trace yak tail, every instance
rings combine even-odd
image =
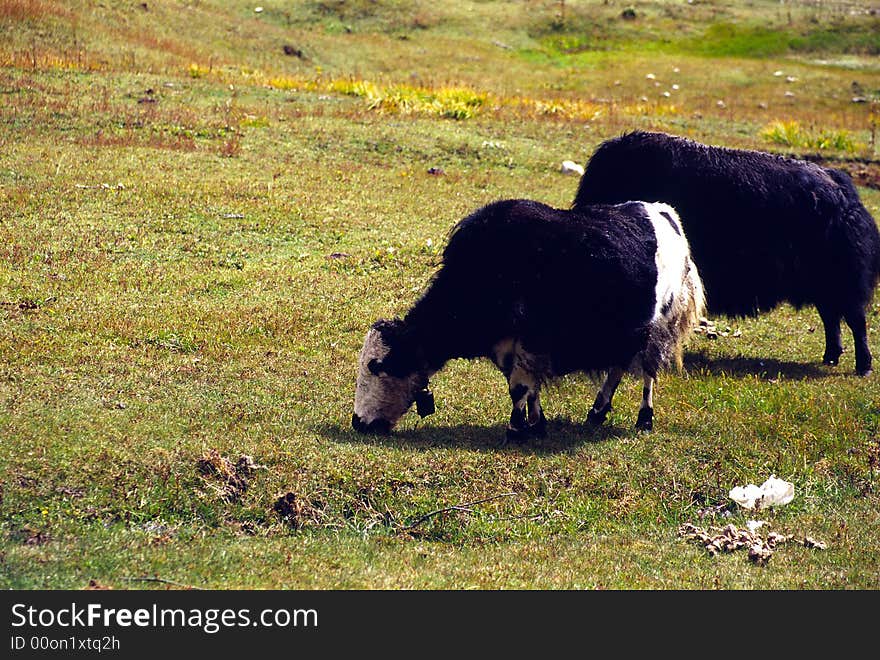
[[[683,370],[683,359],[684,345],[699,325],[700,321],[706,314],[706,303],[705,290],[697,268],[693,261],[688,259],[685,277],[686,291],[684,303],[684,312],[677,318],[677,326],[674,331],[676,342],[673,358],[675,367],[679,372]]]

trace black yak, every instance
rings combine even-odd
[[[611,408],[611,399],[625,371],[644,377],[643,397],[636,427],[644,431],[653,428],[653,383],[660,369],[681,364],[681,348],[703,311],[703,288],[675,211],[666,204],[629,203],[562,210],[529,200],[503,200],[487,205],[457,223],[443,252],[442,264],[419,299],[402,318],[376,321],[367,333],[359,358],[352,426],[360,432],[389,432],[414,402],[422,416],[434,411],[428,380],[452,358],[490,358],[506,377],[513,405],[507,436],[516,439],[543,432],[545,421],[539,398],[540,387],[550,379],[575,372],[607,375],[588,417],[588,422],[601,425]]]
[[[585,208],[598,203],[618,203],[635,199],[669,203],[678,212],[705,286],[708,311],[735,317],[752,316],[786,302],[798,309],[814,304],[823,322],[825,333],[824,363],[835,366],[843,350],[840,332],[841,319],[845,319],[854,337],[856,373],[868,376],[873,366],[867,338],[866,313],[880,274],[880,233],[874,220],[862,204],[849,176],[844,172],[803,161],[762,152],[710,146],[669,134],[635,131],[602,143],[586,165],[572,208]]]

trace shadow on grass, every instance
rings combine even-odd
[[[800,363],[780,360],[764,357],[759,358],[742,356],[738,357],[721,357],[711,358],[703,352],[696,353],[686,352],[684,356],[684,368],[691,373],[703,372],[709,375],[737,377],[756,376],[768,379],[780,377],[790,380],[801,380],[825,378],[847,373],[845,365],[833,368],[817,363]]]
[[[320,425],[314,430],[334,442],[355,445],[380,445],[424,450],[438,448],[462,448],[479,451],[510,453],[534,455],[562,453],[587,443],[596,444],[617,438],[628,437],[635,433],[633,429],[607,423],[600,427],[592,427],[564,418],[547,420],[546,432],[543,437],[535,437],[521,442],[507,441],[505,434],[506,426],[498,424],[486,426],[463,424],[451,426],[433,426],[429,421],[420,427],[394,431],[386,435],[367,435],[356,432],[352,428],[329,424]]]

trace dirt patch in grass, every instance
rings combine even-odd
[[[839,167],[849,173],[857,185],[870,188],[876,190],[880,190],[880,162],[876,161],[869,161],[865,162],[857,162]]]
[[[23,298],[16,301],[0,301],[0,308],[7,310],[8,315],[10,318],[19,316],[23,314],[36,312],[45,306],[57,301],[56,296],[51,296],[44,299]]]
[[[90,579],[88,585],[83,590],[112,590],[114,587],[107,586],[101,583],[94,579]]]
[[[27,546],[43,546],[51,540],[49,534],[41,530],[36,529],[28,525],[12,529],[9,533],[11,539]]]
[[[807,154],[799,158],[813,162],[825,167],[831,167],[845,171],[851,176],[856,185],[880,191],[880,160],[869,158],[831,158],[818,154]]]

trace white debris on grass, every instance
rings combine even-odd
[[[732,523],[720,528],[703,528],[687,522],[679,527],[679,535],[703,546],[711,556],[743,549],[747,549],[749,561],[762,566],[767,564],[775,551],[783,544],[791,542],[799,543],[807,548],[825,550],[827,544],[811,537],[780,533],[771,529],[771,523],[764,520],[748,519],[743,529]],[[733,488],[729,494],[732,499],[746,509],[762,509],[787,504],[794,499],[794,484],[771,475],[760,487],[753,484]]]
[[[699,324],[693,331],[698,334],[704,334],[709,339],[716,339],[719,337],[727,337],[731,335],[731,328],[727,325],[725,330],[719,330],[717,327],[715,322],[704,317],[700,317]],[[735,330],[732,335],[734,337],[740,337],[742,334],[741,330]]]
[[[760,487],[750,484],[733,488],[729,493],[730,498],[746,509],[764,509],[774,506],[780,506],[790,503],[794,497],[794,485],[789,482],[779,479],[775,475],[771,475]]]

